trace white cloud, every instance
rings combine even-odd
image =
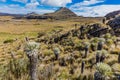
[[[37,0],[30,0],[31,3],[38,2]]]
[[[119,8],[120,10],[120,5],[97,5],[99,6],[94,6],[90,7],[88,6],[76,8],[70,8],[74,11],[75,11],[76,14],[81,15],[86,17],[91,16],[92,17],[105,16],[107,13],[118,10]]]
[[[26,8],[35,8],[40,4],[37,2],[30,2],[32,3],[27,3],[26,6]]]
[[[83,2],[77,3],[71,6],[71,8],[78,8],[86,6],[94,5],[95,4],[104,2],[104,0],[84,0]]]
[[[107,13],[118,10],[119,8],[120,10],[120,5],[106,5],[108,4],[102,5],[93,5],[99,3],[104,3],[105,0],[84,0],[83,2],[77,3],[73,5],[70,6],[70,9],[74,11],[75,11],[76,14],[81,15],[86,17],[90,17],[88,16],[92,17],[105,16]]]
[[[50,6],[61,7],[65,7],[68,3],[72,3],[72,0],[41,0],[41,4],[49,5]]]
[[[38,1],[40,0],[30,0],[30,2],[28,3],[29,0],[12,0],[18,2],[25,3],[26,6],[24,7],[29,8],[35,8],[39,5],[40,5]]]
[[[0,0],[2,2],[6,2],[6,0]]]
[[[27,0],[11,0],[14,1],[23,3],[27,3],[29,1]]]
[[[11,7],[11,5],[7,5],[9,6],[5,5],[0,7],[0,12],[6,13],[17,14],[25,14],[33,12],[41,14],[54,12],[54,10],[50,9],[42,9],[34,8],[32,9],[19,6],[15,7]]]
[[[17,4],[12,4],[10,5],[9,6],[9,7],[14,8],[16,8],[20,6]]]

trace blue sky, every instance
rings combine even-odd
[[[120,10],[120,0],[0,0],[0,12],[8,13],[19,14],[26,14],[31,12],[35,12],[41,14],[54,12],[56,10],[60,7],[66,7],[70,9],[76,13],[78,15],[87,16],[94,17],[99,16],[103,16],[110,12],[118,10]]]

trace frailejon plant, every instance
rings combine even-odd
[[[97,51],[96,54],[96,63],[100,62],[104,62],[104,61],[106,57],[108,52],[105,50],[100,50],[102,51]]]
[[[100,38],[98,44],[97,50],[102,50],[103,46],[104,42],[105,44],[105,39],[104,38]]]
[[[100,61],[101,51],[97,51],[96,54],[96,63],[99,63]]]
[[[100,80],[107,80],[105,79],[112,76],[112,69],[108,64],[102,63],[97,63],[96,68],[97,71],[95,72],[94,76],[95,80],[99,79]]]
[[[54,51],[55,59],[58,60],[60,52],[60,49],[58,48],[54,48]]]
[[[102,53],[100,58],[100,62],[104,62],[105,58],[108,56],[108,52],[106,50],[102,50],[101,53]]]
[[[89,42],[85,42],[84,45],[85,45],[84,50],[85,50],[85,54],[84,58],[86,58],[89,50],[90,43]]]
[[[97,49],[98,38],[94,37],[96,38],[92,38],[90,42],[91,43],[90,48],[91,46],[92,51],[96,51]]]
[[[81,67],[81,74],[84,72],[85,64],[84,60],[83,62],[82,60]]]
[[[31,80],[38,80],[37,71],[37,69],[38,65],[37,67],[38,63],[38,55],[40,44],[35,42],[29,42],[31,41],[27,42],[24,48],[24,50],[26,53],[28,57],[30,62],[30,67],[29,65],[30,69],[30,74]]]

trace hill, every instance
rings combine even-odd
[[[64,19],[72,17],[77,17],[77,15],[69,9],[65,7],[61,7],[61,8],[55,11],[54,13],[46,14],[44,15],[55,17],[53,18],[60,19],[60,18]]]
[[[120,10],[116,11],[114,11],[109,13],[105,16],[107,20],[112,19],[110,18],[114,18],[120,15]]]
[[[65,7],[62,7],[60,8],[54,12],[52,13],[48,13],[41,15],[33,15],[35,14],[30,15],[26,15],[26,18],[29,19],[46,19],[50,18],[55,19],[64,19],[68,18],[77,17],[77,15],[69,9]]]
[[[14,16],[15,17],[20,16],[24,16],[24,14],[16,14],[4,13],[0,12],[0,16]]]
[[[116,11],[114,11],[109,13],[104,17],[106,17],[107,25],[109,25],[113,30],[115,35],[120,36],[120,10]]]

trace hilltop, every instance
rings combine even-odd
[[[61,7],[61,8],[57,10],[53,13],[44,14],[47,16],[50,16],[55,18],[58,19],[62,18],[63,19],[74,17],[77,17],[77,15],[69,9],[65,7]]]
[[[26,15],[25,18],[30,19],[49,19],[47,18],[55,19],[64,19],[68,18],[77,17],[77,15],[69,9],[65,7],[60,7],[59,9],[52,13],[48,13],[41,15],[33,13],[29,15]]]

